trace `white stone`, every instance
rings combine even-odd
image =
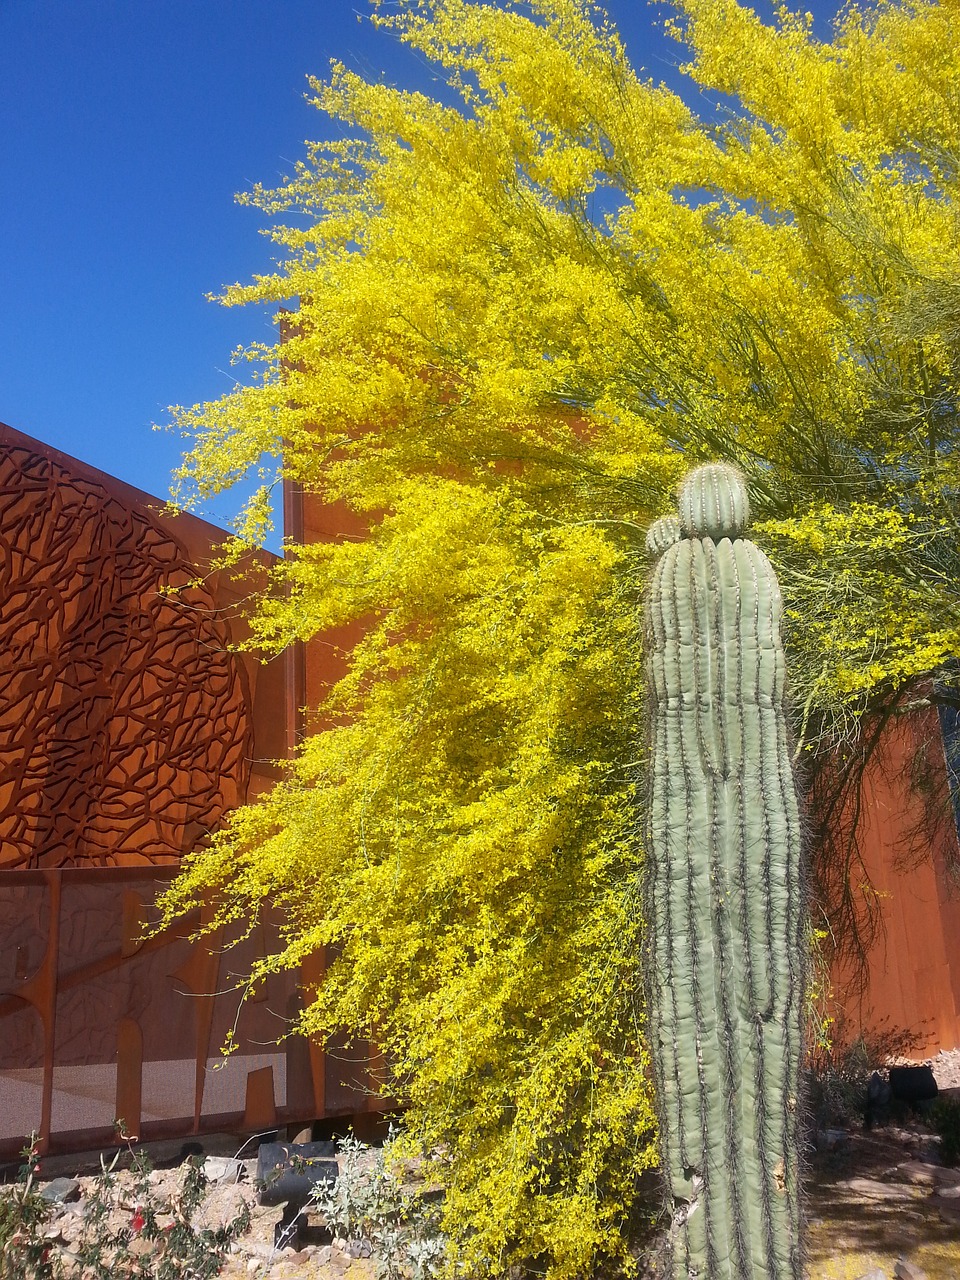
[[[244,1162],[237,1159],[226,1157],[209,1156],[205,1160],[203,1166],[204,1175],[210,1183],[231,1182],[238,1182],[246,1173]]]

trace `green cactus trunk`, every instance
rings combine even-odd
[[[780,597],[774,572],[763,552],[742,535],[749,515],[745,486],[735,470],[712,464],[690,473],[681,490],[680,517],[658,521],[648,535],[648,548],[658,559],[647,596],[646,619],[652,760],[647,883],[648,965],[651,1041],[659,1099],[663,1170],[673,1199],[672,1276],[772,1280],[801,1277],[798,1112],[805,945],[805,903],[798,810],[784,713],[785,665],[780,636]]]

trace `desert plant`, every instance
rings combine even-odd
[[[377,1260],[380,1280],[428,1280],[442,1269],[446,1254],[446,1246],[433,1206],[422,1196],[407,1188],[389,1165],[388,1151],[372,1149],[351,1136],[338,1141],[339,1174],[335,1182],[320,1182],[313,1192],[311,1206],[322,1213],[333,1236],[367,1245]]]
[[[822,1029],[823,1033],[819,1038],[808,1037],[804,1067],[806,1108],[810,1121],[820,1129],[834,1125],[849,1126],[862,1124],[867,1114],[869,1080],[874,1074],[884,1072],[892,1062],[913,1058],[923,1039],[920,1032],[883,1024],[872,1028],[851,1027],[849,1018],[839,1010]]]
[[[128,1143],[132,1175],[122,1186],[117,1175],[123,1147],[108,1161],[101,1155],[101,1169],[87,1197],[79,1239],[68,1245],[53,1227],[57,1206],[42,1197],[36,1180],[39,1169],[35,1139],[27,1146],[17,1182],[0,1190],[0,1280],[154,1280],[212,1280],[220,1271],[231,1243],[249,1227],[249,1212],[245,1206],[230,1223],[215,1229],[197,1227],[193,1220],[201,1205],[206,1184],[201,1157],[186,1161],[175,1196],[163,1199],[149,1179],[153,1168],[148,1156]]]
[[[779,630],[781,606],[775,575],[764,554],[743,535],[749,519],[748,493],[738,472],[718,463],[691,471],[680,489],[680,524],[672,517],[654,524],[647,545],[658,560],[648,592],[646,618],[652,758],[647,886],[648,966],[652,1045],[659,1103],[663,1168],[673,1200],[673,1275],[756,1280],[800,1276],[798,1116],[804,985],[805,913],[799,820],[784,711],[785,665]]]
[[[933,1108],[930,1117],[932,1126],[940,1136],[940,1157],[945,1165],[954,1166],[960,1163],[960,1102],[952,1098],[940,1097]]]
[[[39,1171],[35,1135],[21,1153],[23,1160],[16,1183],[11,1188],[0,1188],[0,1280],[17,1280],[28,1275],[43,1280],[56,1275],[54,1264],[50,1259],[50,1245],[43,1235],[43,1229],[49,1217],[51,1206],[40,1194],[36,1179]]]

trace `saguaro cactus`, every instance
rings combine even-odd
[[[679,516],[656,521],[647,537],[648,550],[657,560],[645,603],[652,758],[647,875],[648,963],[651,1039],[659,1101],[663,1169],[673,1199],[672,1274],[675,1278],[799,1279],[801,1272],[797,1121],[805,942],[800,826],[784,713],[785,665],[780,635],[781,602],[775,575],[763,552],[742,535],[750,519],[747,492],[739,472],[711,463],[689,473],[680,490]]]

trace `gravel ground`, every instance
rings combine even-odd
[[[236,1184],[216,1184],[208,1187],[202,1208],[192,1221],[196,1227],[216,1227],[232,1220],[245,1204],[249,1207],[252,1220],[250,1230],[242,1236],[231,1253],[221,1274],[228,1277],[257,1275],[281,1278],[323,1274],[342,1276],[349,1271],[358,1278],[367,1272],[344,1250],[311,1242],[300,1252],[274,1250],[273,1244],[274,1226],[280,1215],[280,1210],[260,1208],[253,1183],[249,1179]],[[180,1170],[156,1170],[151,1176],[151,1190],[161,1202],[176,1192],[181,1177]],[[129,1175],[121,1174],[118,1180],[119,1204],[111,1225],[116,1228],[129,1224],[134,1206],[129,1195],[123,1196],[130,1183]],[[76,1230],[80,1229],[81,1221],[66,1205],[62,1222],[62,1233],[69,1245],[73,1218],[77,1217]],[[82,1198],[77,1203],[81,1210],[93,1179],[81,1178]]]
[[[205,1168],[215,1176],[227,1165],[226,1176],[208,1181],[201,1206],[191,1220],[196,1228],[216,1228],[232,1221],[246,1207],[250,1215],[250,1227],[234,1244],[220,1274],[230,1280],[267,1277],[271,1280],[296,1280],[307,1277],[329,1277],[333,1280],[373,1280],[377,1268],[367,1249],[354,1242],[333,1239],[316,1215],[308,1215],[298,1250],[274,1248],[274,1231],[282,1212],[280,1207],[263,1207],[257,1202],[256,1159],[231,1160],[240,1143],[223,1136],[202,1139],[206,1153],[213,1149],[221,1154],[208,1157]],[[54,1158],[42,1161],[39,1187],[52,1189],[53,1179],[68,1179],[73,1183],[64,1202],[55,1204],[53,1219],[44,1233],[53,1246],[68,1255],[80,1241],[98,1176],[95,1170],[98,1158],[90,1153],[82,1156]],[[150,1144],[150,1157],[158,1165],[149,1175],[150,1204],[159,1209],[158,1220],[161,1228],[174,1219],[164,1208],[175,1203],[184,1180],[185,1166],[177,1157],[178,1143],[171,1158],[170,1144]],[[134,1172],[122,1166],[130,1160],[121,1156],[108,1199],[112,1207],[105,1226],[110,1232],[128,1230],[134,1225],[138,1209]],[[129,1250],[148,1255],[152,1246],[135,1238]]]

